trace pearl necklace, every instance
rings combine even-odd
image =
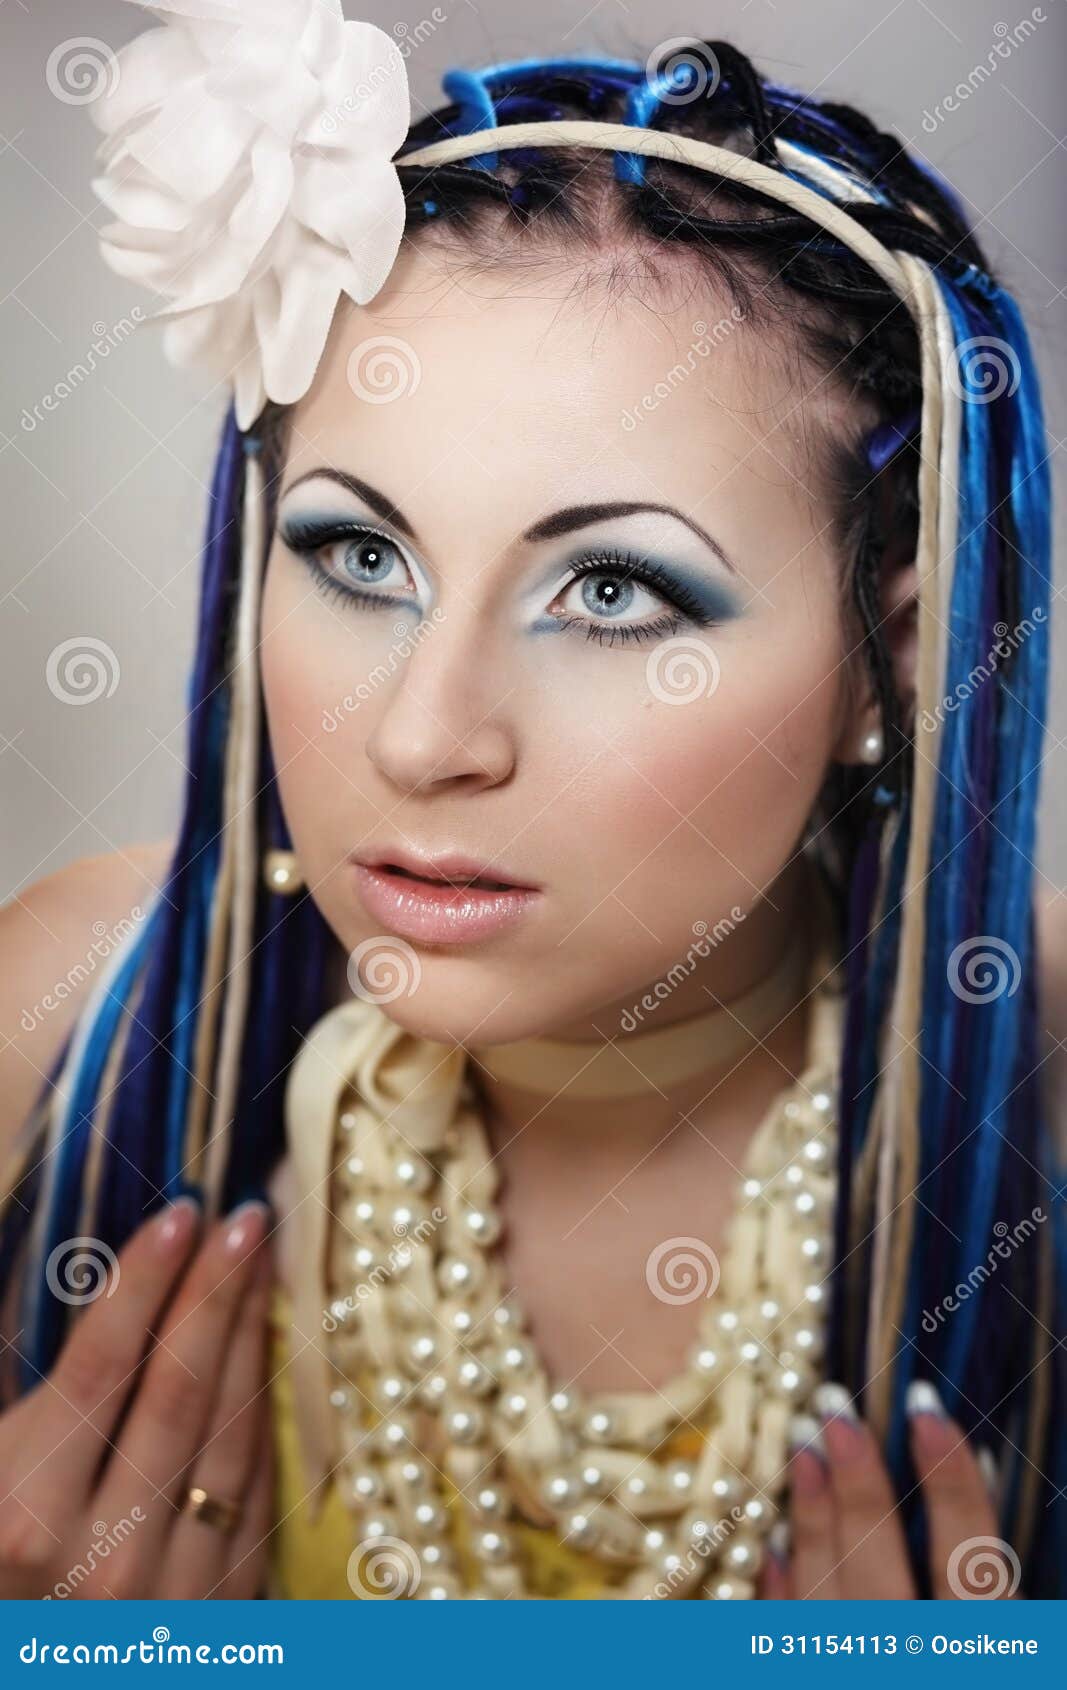
[[[806,1404],[817,1380],[835,1162],[835,1095],[841,1000],[825,982],[827,959],[820,952],[813,977],[808,1066],[779,1096],[752,1137],[717,1283],[704,1298],[698,1338],[682,1371],[658,1391],[591,1394],[553,1389],[493,1250],[502,1226],[494,1202],[498,1178],[473,1089],[465,1079],[454,1117],[437,1149],[424,1155],[351,1089],[341,1091],[335,1126],[330,1260],[329,1359],[345,1383],[330,1390],[341,1449],[338,1480],[357,1527],[348,1580],[357,1596],[524,1598],[520,1521],[549,1526],[573,1549],[595,1551],[612,1597],[751,1597],[784,1476],[789,1421]],[[708,1272],[699,1241],[675,1239],[659,1264],[670,1294],[680,1275]],[[703,1432],[702,1454],[694,1461],[657,1458],[666,1438],[685,1423]]]

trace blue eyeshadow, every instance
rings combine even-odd
[[[601,572],[609,577],[613,572],[625,573],[648,592],[662,596],[664,588],[673,581],[693,599],[708,622],[724,622],[733,620],[744,614],[744,607],[737,596],[726,586],[678,564],[674,561],[643,554],[651,566],[662,573],[661,581],[644,580],[639,568],[622,571],[606,557]],[[535,634],[565,632],[559,617],[545,614],[531,624],[530,631]],[[572,561],[572,567],[586,564],[593,556],[591,551]],[[553,570],[554,577],[558,577],[560,571],[558,567]],[[598,573],[589,569],[588,574]]]

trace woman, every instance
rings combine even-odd
[[[1056,1050],[1064,1013],[1054,934],[1035,935],[1032,855],[1047,667],[1048,492],[1037,387],[1023,327],[945,184],[858,113],[769,83],[728,43],[699,43],[636,63],[547,59],[446,76],[447,105],[408,129],[402,59],[379,32],[294,3],[253,55],[225,22],[172,14],[102,106],[113,261],[170,299],[172,357],[201,356],[236,385],[211,494],[183,820],[175,843],[54,875],[5,914],[14,1002],[38,1001],[57,972],[42,929],[78,950],[83,924],[151,906],[97,983],[3,1052],[12,1169],[1,1237],[11,1350],[1,1436],[0,1589],[43,1595],[84,1550],[85,1521],[137,1521],[78,1588],[124,1595],[827,1597],[1062,1593],[1064,1514],[1062,1219]]]

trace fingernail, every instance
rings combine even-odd
[[[230,1213],[224,1242],[227,1252],[242,1254],[251,1243],[257,1242],[263,1236],[270,1213],[270,1205],[259,1199],[251,1199],[238,1205]]]
[[[243,1199],[228,1212],[228,1217],[235,1217],[254,1204],[265,1210],[268,1215],[273,1215],[274,1211],[273,1206],[266,1196]]]
[[[793,1416],[790,1424],[788,1445],[790,1454],[802,1448],[807,1448],[825,1462],[826,1452],[822,1437],[822,1431],[818,1421],[813,1416],[799,1413]]]
[[[162,1209],[156,1237],[159,1248],[165,1253],[170,1253],[180,1243],[187,1243],[199,1221],[201,1209],[196,1199],[188,1195],[183,1195]]]
[[[988,1444],[977,1447],[976,1454],[976,1459],[987,1485],[991,1497],[997,1501],[999,1487],[999,1478],[996,1461]]]
[[[842,1384],[831,1381],[825,1381],[818,1386],[813,1395],[813,1403],[817,1413],[823,1419],[838,1417],[852,1424],[858,1424],[859,1418],[853,1398]]]
[[[929,1414],[935,1415],[943,1419],[948,1416],[941,1398],[933,1384],[925,1380],[914,1380],[908,1385],[905,1397],[905,1407],[908,1415]]]
[[[779,1519],[772,1526],[767,1537],[767,1548],[770,1554],[774,1556],[780,1567],[785,1568],[787,1564],[790,1550],[790,1533],[789,1524],[786,1519]]]
[[[813,1404],[822,1420],[823,1441],[829,1459],[833,1462],[848,1462],[865,1453],[865,1441],[859,1414],[853,1399],[847,1389],[841,1383],[826,1381],[819,1385],[813,1395]]]

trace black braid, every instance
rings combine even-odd
[[[702,42],[718,63],[724,84],[734,92],[753,140],[752,156],[759,162],[773,168],[780,167],[773,137],[774,127],[764,95],[763,84],[751,61],[731,44],[717,40]]]

